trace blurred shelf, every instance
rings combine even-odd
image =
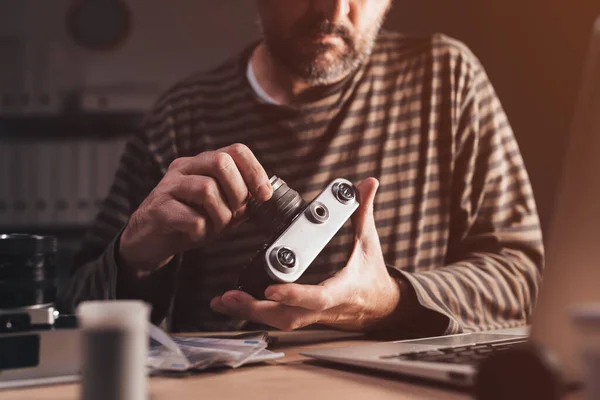
[[[0,115],[0,138],[52,138],[98,137],[102,138],[123,136],[131,134],[140,128],[145,113],[122,112],[116,113],[93,112],[95,113],[66,113],[54,115]]]

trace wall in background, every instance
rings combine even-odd
[[[127,81],[141,78],[157,82],[165,86],[195,71],[208,68],[229,57],[258,35],[255,23],[254,1],[244,0],[129,0],[135,19],[136,27],[130,39],[123,47],[113,54],[105,55],[89,55],[86,59],[86,78],[88,82],[103,83],[116,79]]]
[[[543,226],[546,230],[551,222],[553,204],[557,182],[579,83],[582,65],[594,19],[600,14],[600,2],[596,0],[487,0],[483,1],[471,0],[397,0],[387,24],[389,28],[417,32],[442,31],[464,41],[474,52],[483,63],[497,91],[518,139],[533,185]]]
[[[79,83],[92,86],[118,83],[147,82],[157,83],[160,87],[167,87],[177,80],[195,71],[208,68],[232,55],[250,41],[258,37],[255,21],[254,1],[244,0],[126,0],[133,14],[134,27],[129,38],[121,47],[109,52],[92,52],[74,47],[66,34],[64,17],[72,0],[1,0],[0,5],[0,37],[17,36],[26,40],[53,42],[62,44],[71,57],[71,71],[79,69],[80,76],[75,77]]]
[[[596,0],[485,0],[395,0],[395,5],[385,27],[391,29],[412,32],[440,31],[463,40],[483,62],[506,110],[514,129],[531,176],[543,224],[547,228],[552,214],[553,199],[578,83],[581,65],[593,19],[600,13],[600,3]],[[257,36],[253,0],[127,0],[133,10],[135,29],[125,45],[114,52],[103,54],[75,51],[73,65],[82,75],[72,74],[84,83],[90,85],[136,81],[152,81],[164,88],[189,73],[210,67],[234,53]],[[0,4],[0,36],[15,32],[19,35],[52,38],[65,42],[62,19],[69,0],[3,0]]]

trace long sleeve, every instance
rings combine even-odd
[[[164,160],[156,156],[156,143],[152,143],[153,132],[164,132],[169,130],[169,121],[161,116],[160,112],[153,110],[146,119],[144,128],[130,138],[127,143],[108,195],[103,204],[91,228],[83,239],[79,250],[75,256],[70,278],[66,284],[60,288],[57,302],[60,310],[64,312],[72,312],[79,302],[86,300],[139,299],[148,302],[152,307],[152,321],[159,322],[166,316],[174,291],[176,273],[179,257],[174,258],[171,263],[145,278],[139,279],[129,275],[126,268],[117,264],[118,248],[121,230],[126,226],[129,218],[160,180],[164,170]]]
[[[455,156],[453,162],[450,228],[447,251],[444,265],[422,271],[408,272],[400,270],[404,280],[410,283],[420,306],[432,315],[444,316],[447,321],[446,334],[510,327],[525,324],[532,314],[542,276],[544,259],[543,241],[533,193],[520,151],[503,109],[483,69],[477,64],[465,82],[464,95],[456,114]]]

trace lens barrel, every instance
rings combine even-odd
[[[271,185],[273,189],[273,195],[270,200],[261,203],[252,197],[249,202],[249,215],[264,233],[270,236],[280,234],[305,208],[307,204],[302,198],[299,193],[289,187],[286,182],[274,175],[270,180]]]
[[[39,306],[54,303],[56,295],[56,266],[57,238],[50,236],[42,236],[26,234],[0,234],[0,309],[9,309]]]

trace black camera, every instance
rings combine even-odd
[[[297,281],[359,206],[358,190],[347,179],[335,179],[317,196],[309,203],[305,202],[297,191],[292,189],[280,178],[273,176],[270,181],[273,189],[273,196],[269,201],[261,203],[252,198],[249,203],[249,216],[270,237],[243,270],[238,279],[238,289],[246,292],[258,299],[265,299],[264,290],[270,285],[276,283],[291,283]]]
[[[75,329],[77,324],[74,316],[60,315],[55,308],[55,301],[57,289],[56,276],[56,265],[57,241],[56,237],[27,234],[0,234],[0,388],[29,385],[37,379],[53,379],[66,382],[77,379],[79,368],[79,330]]]
[[[50,236],[44,236],[25,234],[1,234],[0,239],[0,333],[51,328],[58,316],[58,312],[53,308],[56,295],[56,268],[55,259],[57,248],[57,238]]]

